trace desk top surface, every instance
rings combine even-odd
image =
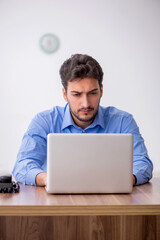
[[[79,215],[96,214],[94,215],[105,214],[116,215],[119,208],[119,214],[136,214],[134,215],[143,214],[160,214],[160,178],[153,178],[149,183],[139,186],[134,187],[132,194],[84,194],[86,195],[78,194],[72,195],[68,194],[64,195],[51,195],[46,192],[45,188],[41,187],[30,186],[26,185],[20,184],[20,193],[8,194],[0,193],[0,215],[7,215],[7,210],[9,215],[15,215],[16,211],[20,211],[17,214],[29,215],[29,211],[36,215],[42,215],[39,213],[50,215]]]

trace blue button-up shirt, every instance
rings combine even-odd
[[[52,110],[48,110],[37,114],[31,122],[24,136],[17,156],[17,160],[14,167],[13,171],[13,175],[17,181],[21,182],[25,184],[29,184],[36,185],[35,179],[37,174],[46,171],[47,166],[47,162],[46,158],[47,154],[47,135],[50,133],[118,133],[129,133],[133,134],[134,138],[134,145],[133,168],[133,173],[137,179],[137,185],[142,184],[150,180],[152,176],[153,165],[147,153],[147,150],[145,146],[144,141],[139,131],[139,129],[132,115],[126,112],[119,110],[114,107],[105,107],[99,106],[97,115],[91,125],[89,125],[85,130],[75,124],[70,113],[70,109],[68,103],[65,107],[61,107],[55,106]]]

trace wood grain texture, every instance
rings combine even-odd
[[[68,216],[70,217],[64,216],[57,216],[53,217],[0,217],[0,240],[49,240],[53,239],[64,240],[103,240],[107,239],[112,240],[159,240],[160,222],[159,216],[87,216]]]
[[[73,195],[67,194],[52,195],[47,193],[44,187],[38,187],[20,184],[20,192],[15,194],[6,194],[0,193],[0,206],[4,206],[8,205],[13,206],[17,205],[26,206],[34,205],[39,206],[37,205],[52,206],[80,206],[84,205],[88,206],[97,205],[105,206],[116,205],[160,205],[160,178],[153,178],[150,183],[145,184],[140,186],[133,187],[133,192],[130,194],[77,194]]]
[[[157,216],[156,219],[156,239],[159,240],[160,238],[160,216]]]
[[[107,215],[111,216],[126,215],[160,215],[160,178],[154,178],[150,183],[135,187],[132,194],[99,194],[71,195],[67,194],[63,195],[53,195],[47,194],[43,187],[28,186],[21,184],[21,188],[20,193],[16,194],[0,194],[0,216],[78,216],[86,216]]]
[[[103,206],[99,205],[85,206],[54,206],[45,206],[41,205],[43,206],[0,206],[0,216],[87,216],[106,215],[110,216],[135,215],[160,215],[160,205],[117,205]]]
[[[132,194],[116,194],[80,195],[51,195],[47,194],[44,188],[29,186],[25,186],[21,184],[21,189],[19,194],[0,194],[0,240],[48,240],[52,239],[61,240],[107,240],[160,240],[160,178],[152,179],[151,183],[135,187]]]

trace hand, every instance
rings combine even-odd
[[[36,180],[36,184],[40,186],[46,186],[47,182],[47,173],[46,172],[42,172],[38,174],[37,173]]]
[[[134,175],[133,176],[133,186],[136,182],[136,179]]]

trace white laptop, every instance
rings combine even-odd
[[[133,178],[132,172],[133,166],[133,134],[56,134],[48,134],[47,141],[47,184],[46,189],[48,193],[62,194],[71,193],[75,194],[80,193],[86,194],[87,193],[128,193],[132,192]]]

